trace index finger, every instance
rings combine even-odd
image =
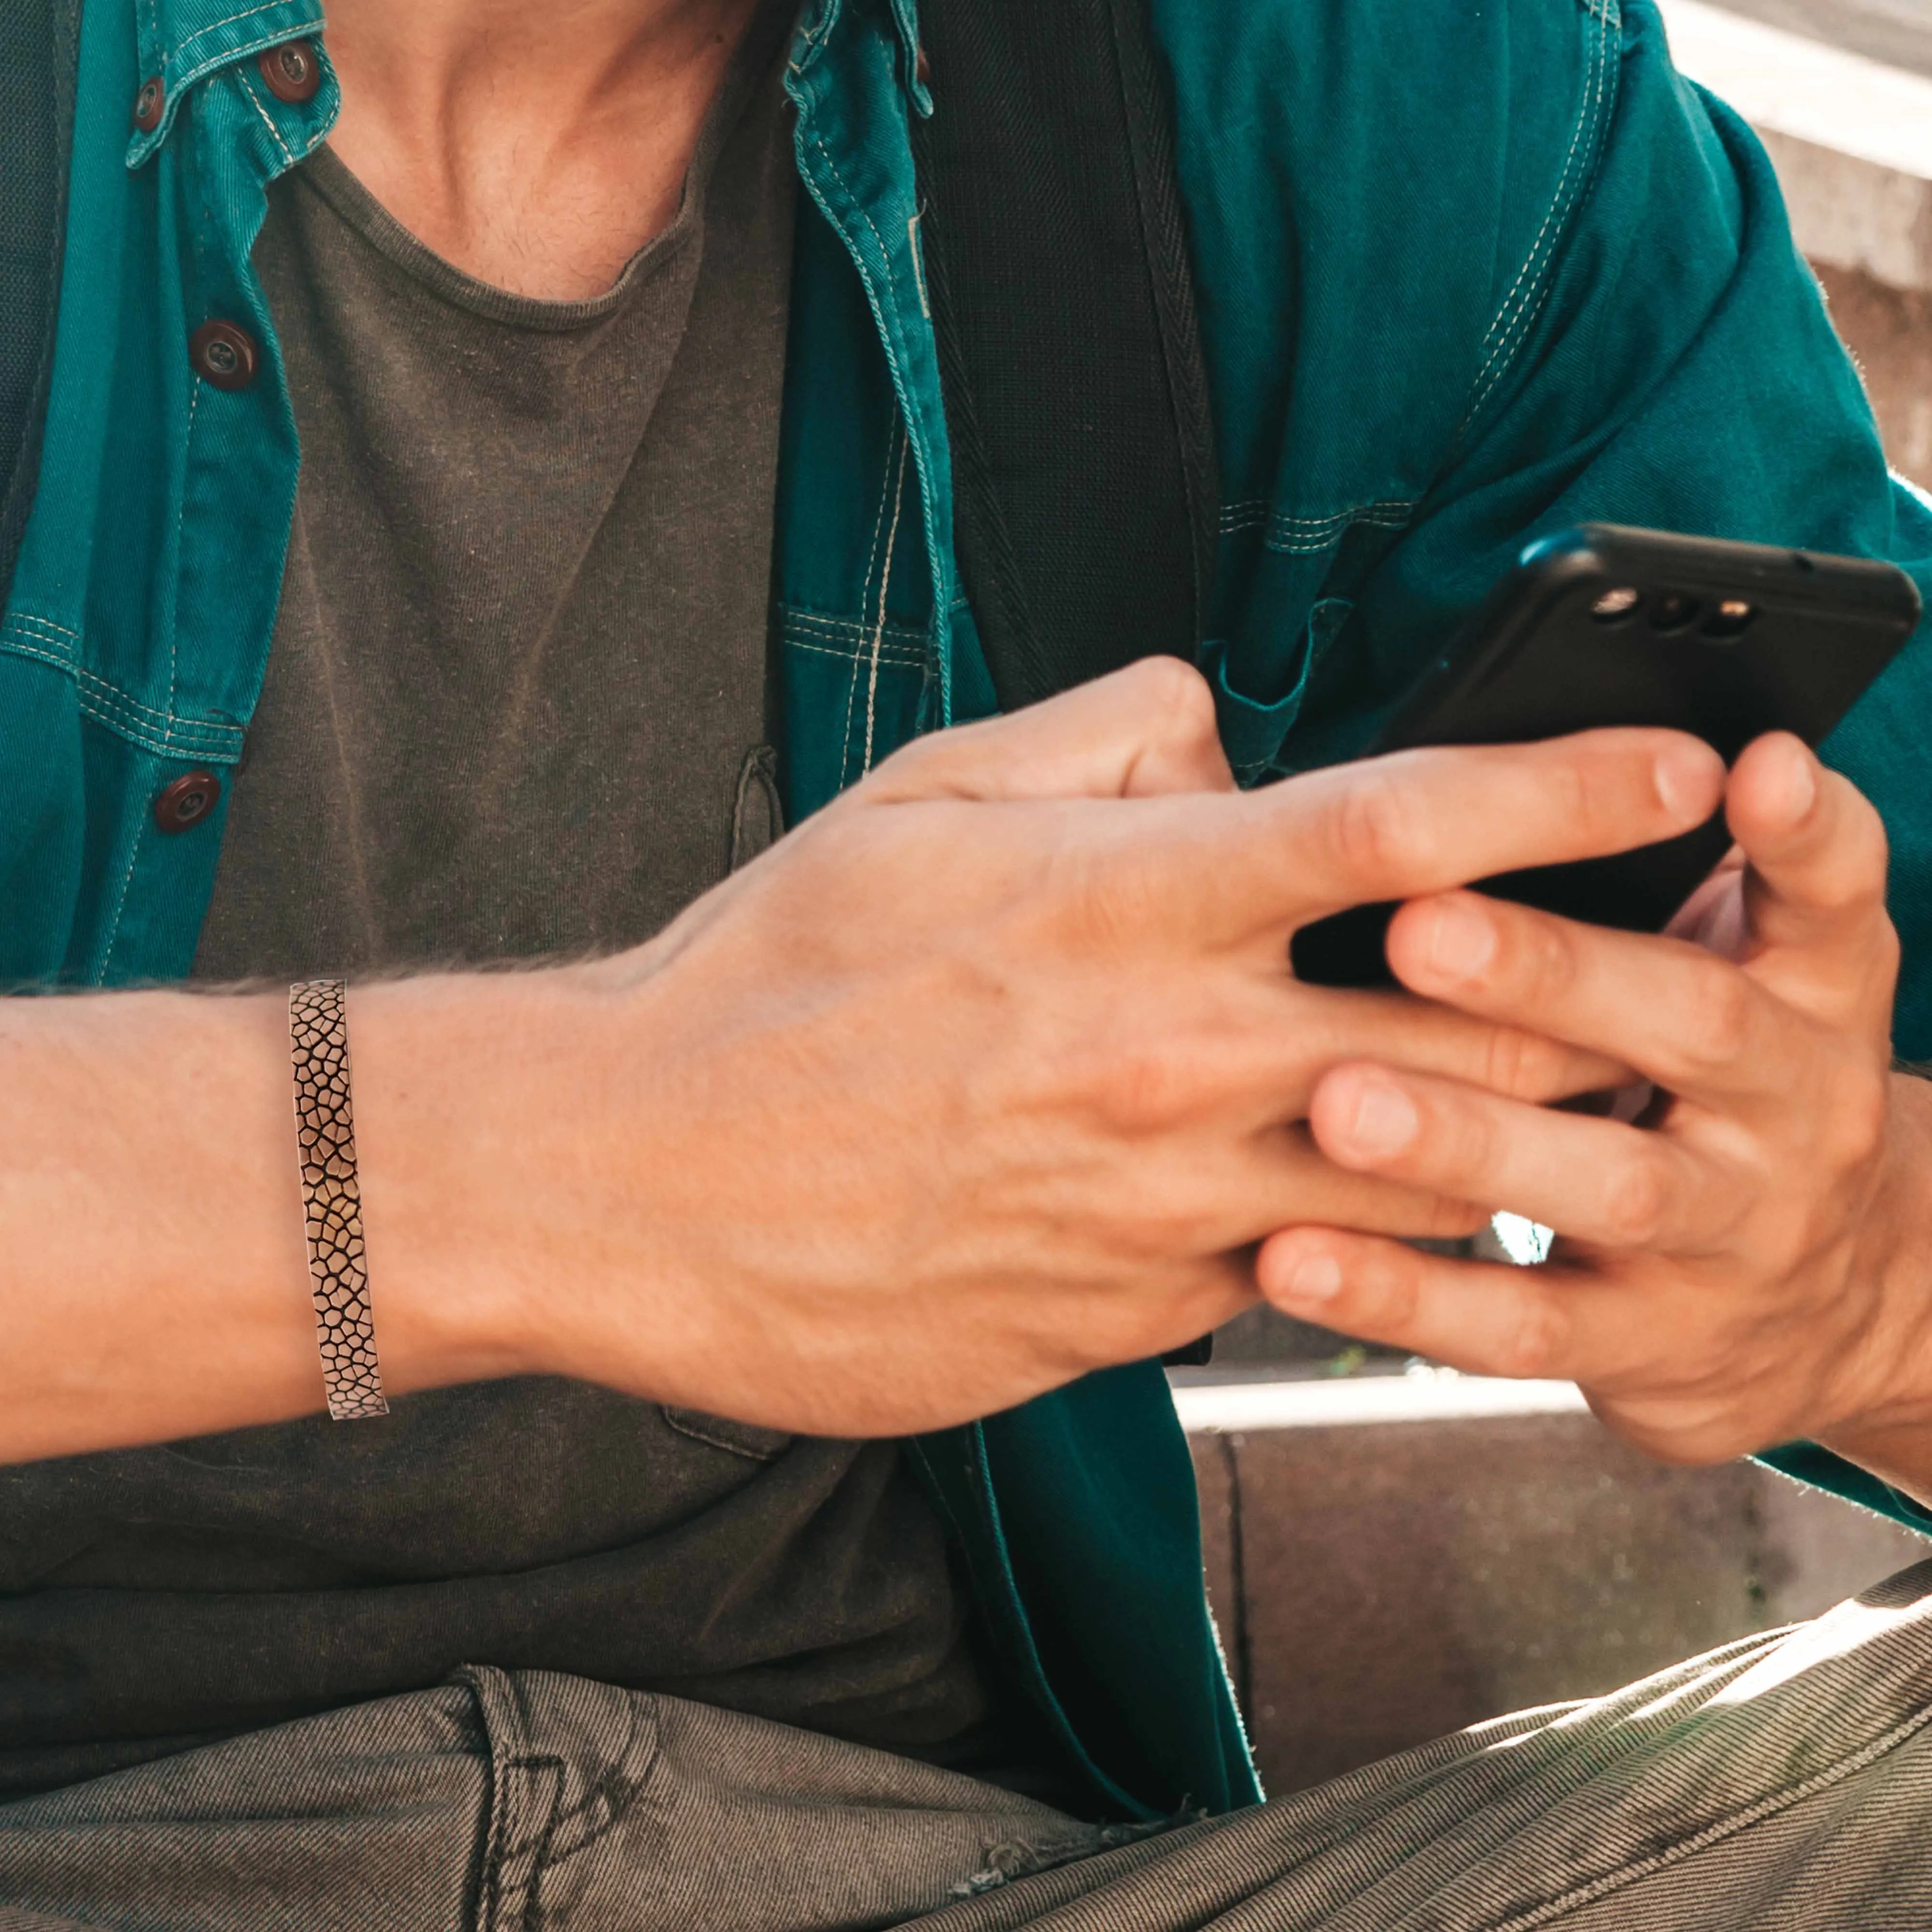
[[[1348,907],[1430,894],[1516,869],[1618,853],[1673,836],[1707,821],[1722,800],[1726,769],[1718,754],[1701,740],[1681,733],[1616,728],[1521,746],[1433,748],[1403,752],[1293,778],[1239,801],[1246,820],[1204,870],[1202,890],[1218,897],[1225,919],[1251,934],[1292,929]]]

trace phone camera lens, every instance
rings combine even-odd
[[[1592,606],[1592,616],[1599,623],[1612,624],[1626,620],[1634,612],[1641,600],[1641,594],[1636,588],[1625,586],[1610,590],[1598,598]]]
[[[1731,599],[1718,603],[1702,626],[1702,634],[1709,640],[1720,644],[1736,641],[1749,628],[1756,614],[1756,607],[1744,600]]]
[[[1699,599],[1686,593],[1665,592],[1654,599],[1650,610],[1651,628],[1660,633],[1673,633],[1686,629],[1696,620],[1702,608]]]

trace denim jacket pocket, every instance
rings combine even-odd
[[[1228,642],[1210,639],[1203,646],[1202,667],[1214,690],[1222,742],[1235,778],[1244,787],[1260,782],[1274,765],[1300,712],[1316,668],[1354,613],[1352,600],[1329,597],[1315,604],[1304,631],[1289,687],[1281,697],[1262,700],[1237,688],[1230,675]]]

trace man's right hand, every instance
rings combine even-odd
[[[1686,829],[1714,808],[1723,768],[1701,745],[1660,733],[1613,732],[1534,748],[1415,753],[1238,794],[1217,744],[1210,694],[1192,670],[1162,659],[1018,715],[912,746],[637,952],[555,976],[530,1028],[510,1014],[529,980],[500,980],[504,1084],[473,1111],[435,1184],[464,1210],[424,1222],[441,1252],[392,1231],[400,1205],[384,1168],[406,1129],[367,1084],[380,1060],[368,1019],[354,1012],[371,1263],[378,1311],[418,1268],[461,1286],[483,1270],[516,1276],[498,1299],[528,1322],[513,1348],[529,1364],[772,1426],[826,1435],[908,1433],[992,1412],[1097,1366],[1151,1354],[1212,1328],[1253,1299],[1248,1246],[1282,1224],[1310,1220],[1400,1235],[1459,1235],[1481,1224],[1478,1208],[1346,1174],[1315,1150],[1302,1119],[1324,1070],[1366,1054],[1540,1100],[1612,1082],[1617,1067],[1402,994],[1304,987],[1287,968],[1293,929],[1346,904],[1424,892],[1518,866],[1618,850]]]
[[[1413,752],[1236,793],[1216,743],[1208,690],[1191,670],[1160,660],[1006,719],[930,737],[900,754],[633,953],[541,971],[430,976],[352,987],[350,1025],[371,1298],[389,1393],[499,1375],[557,1372],[769,1426],[836,1436],[913,1432],[995,1411],[1097,1366],[1142,1358],[1203,1333],[1252,1300],[1250,1247],[1281,1226],[1310,1222],[1408,1236],[1469,1232],[1479,1210],[1328,1164],[1303,1124],[1310,1094],[1328,1066],[1367,1058],[1544,1100],[1628,1078],[1611,1063],[1405,994],[1304,987],[1287,964],[1292,932],[1344,906],[1438,891],[1501,871],[1632,848],[1700,823],[1720,798],[1721,765],[1696,741],[1658,732],[1604,732],[1544,746]],[[169,1438],[286,1418],[321,1406],[295,1168],[284,1000],[155,992],[0,1001],[0,1462]]]

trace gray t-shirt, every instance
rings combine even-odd
[[[734,851],[769,820],[766,699],[769,581],[795,184],[782,98],[766,78],[746,104],[741,68],[706,124],[678,218],[595,300],[558,303],[515,296],[463,274],[402,230],[326,148],[276,185],[255,257],[287,359],[304,461],[273,650],[231,801],[220,866],[194,973],[226,980],[612,949],[644,939],[728,872]]]
[[[788,121],[767,47],[742,61],[706,127],[680,216],[604,298],[567,305],[515,298],[464,277],[402,231],[326,152],[276,186],[256,256],[284,343],[305,458],[282,608],[196,972],[225,979],[608,948],[646,937],[770,835],[775,818],[766,705],[768,586],[794,186]],[[1008,1754],[938,1520],[896,1445],[795,1438],[556,1379],[517,1379],[406,1397],[388,1418],[337,1426],[321,1418],[169,1446],[0,1469],[0,1796],[63,1783],[214,1735],[435,1682],[464,1660],[550,1669],[691,1696],[878,1745],[965,1762]]]

